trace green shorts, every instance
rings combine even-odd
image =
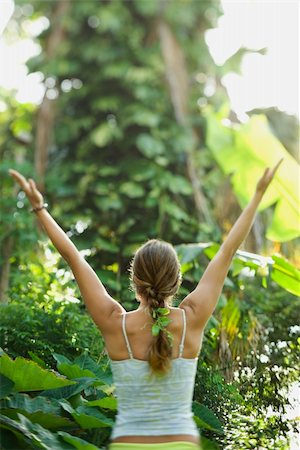
[[[173,441],[175,442],[159,443],[111,443],[109,446],[109,450],[200,450],[200,447],[196,444],[191,442],[183,441]]]

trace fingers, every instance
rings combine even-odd
[[[285,158],[281,158],[278,162],[274,167],[272,170],[272,174],[273,176],[276,172],[278,168],[284,159]]]
[[[36,186],[35,181],[31,178],[27,181],[29,181],[29,183],[32,193],[35,189],[36,191]]]
[[[9,174],[15,178],[17,180],[19,180],[21,175],[20,173],[15,170],[11,169],[9,169]]]
[[[278,162],[274,167],[273,169],[269,168],[269,167],[265,169],[263,176],[264,177],[268,178],[270,181],[274,176],[275,174],[278,169],[278,168],[282,162],[284,158],[281,158]]]
[[[267,174],[269,170],[269,168],[267,167],[264,172],[263,175],[264,178]]]
[[[25,177],[18,172],[18,171],[11,169],[9,169],[9,172],[12,177],[18,182],[24,191],[28,190],[28,183]]]
[[[278,169],[278,168],[282,162],[284,158],[281,158],[278,162],[273,168],[274,169],[269,169],[269,171],[268,178],[269,182],[273,179],[275,174]]]

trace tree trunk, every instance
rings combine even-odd
[[[157,21],[157,33],[160,41],[166,69],[166,78],[168,85],[174,110],[175,117],[178,124],[182,125],[183,127],[188,128],[188,106],[187,108],[189,90],[188,85],[188,78],[185,60],[183,52],[168,24],[162,18]],[[193,188],[194,201],[199,221],[204,218],[209,224],[213,222],[208,208],[207,203],[202,191],[200,180],[195,167],[195,150],[198,143],[199,139],[195,130],[191,127],[190,131],[191,135],[191,144],[190,148],[186,149],[186,165],[187,173]]]
[[[10,264],[10,257],[12,253],[13,246],[14,240],[12,235],[10,235],[5,241],[3,245],[3,254],[2,252],[3,261],[1,274],[0,285],[0,302],[2,303],[6,303],[8,302],[8,298],[7,293],[9,286]]]
[[[37,115],[37,123],[35,153],[35,168],[38,179],[37,184],[42,193],[45,189],[45,173],[48,159],[48,155],[55,118],[55,100],[48,99],[48,92],[47,89]],[[70,0],[59,0],[57,3],[50,20],[52,25],[52,31],[47,39],[45,52],[47,61],[51,60],[55,58],[59,45],[65,37],[65,31],[62,23],[62,19],[68,11],[70,7]]]
[[[14,240],[13,229],[9,224],[7,231],[7,237],[4,241],[2,249],[2,261],[3,261],[1,269],[0,280],[0,303],[7,303],[8,299],[7,292],[9,288],[10,266],[10,260],[13,250],[14,244],[15,238]],[[21,165],[24,161],[25,154],[23,150],[18,150],[15,155],[15,162]],[[12,190],[12,194],[16,199],[19,189],[19,188],[15,182]]]

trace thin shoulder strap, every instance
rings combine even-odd
[[[126,331],[125,323],[125,319],[126,315],[124,312],[122,319],[122,328],[124,336],[126,343],[127,349],[131,360],[132,358],[133,360],[133,355],[129,342]]]
[[[179,348],[179,358],[181,358],[183,353],[185,337],[186,333],[186,319],[185,310],[180,308],[182,310],[183,318],[183,330],[181,342]]]

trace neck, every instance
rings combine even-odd
[[[149,308],[147,303],[142,301],[140,301],[140,303],[137,309],[138,310],[140,310],[149,311]],[[165,308],[166,308],[170,309],[171,307],[166,301],[163,306],[160,307]]]
[[[149,310],[148,305],[144,303],[140,303],[137,309],[138,310]]]

